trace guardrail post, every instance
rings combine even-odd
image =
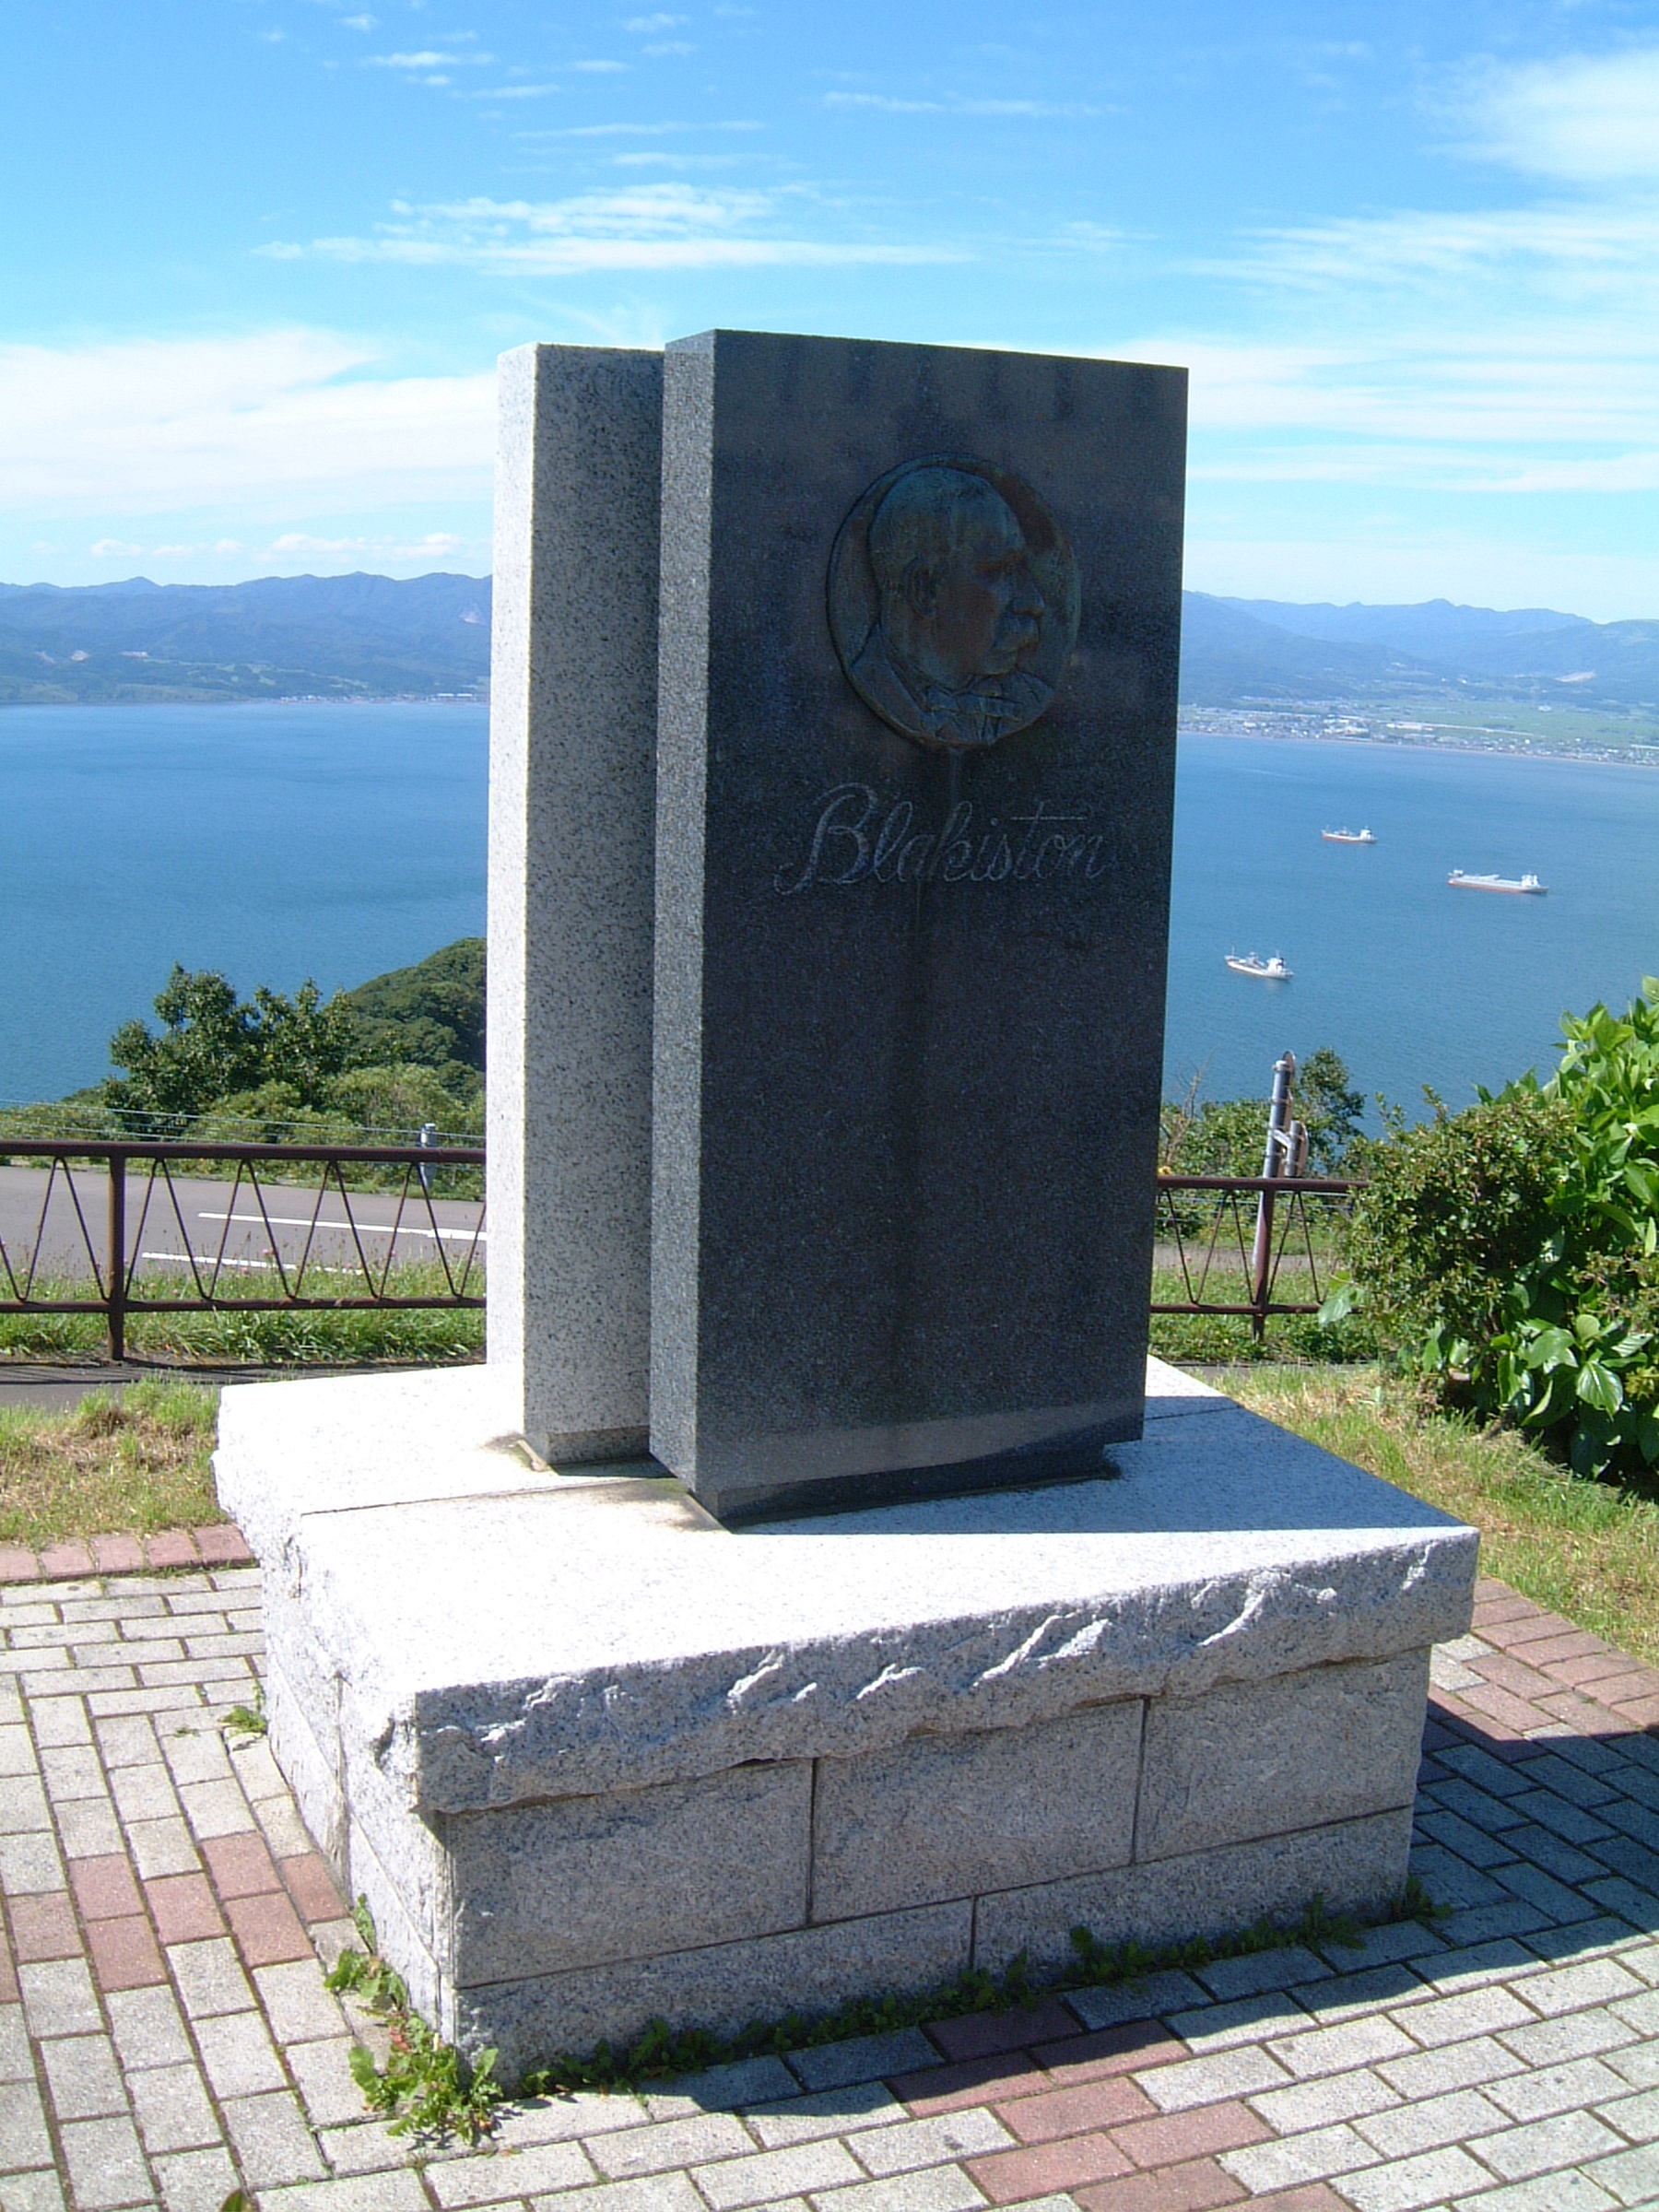
[[[124,1331],[127,1285],[125,1207],[126,1154],[119,1147],[110,1150],[108,1164],[108,1294],[106,1302],[109,1359],[115,1364],[124,1359]]]
[[[1252,1262],[1252,1333],[1258,1342],[1264,1337],[1272,1277],[1272,1248],[1275,1194],[1269,1183],[1286,1174],[1293,1085],[1296,1073],[1295,1056],[1288,1052],[1276,1063],[1263,1171],[1268,1185],[1260,1193]]]

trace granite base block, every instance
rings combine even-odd
[[[1149,1946],[1240,1930],[1264,1916],[1292,1917],[1318,1897],[1330,1911],[1361,1914],[1386,1909],[1405,1888],[1413,1812],[1406,1806],[1370,1817],[1081,1877],[1012,1890],[978,1900],[975,1962],[994,1966],[1025,1950],[1035,1965],[1056,1968],[1075,1960],[1069,1930],[1082,1924],[1104,1946],[1134,1941]]]
[[[496,1407],[474,1382],[447,1495],[438,1457],[416,1449],[400,1499],[395,1394],[344,1385],[332,1444],[320,1402],[241,1390],[224,1460],[225,1487],[261,1534],[271,1595],[271,1740],[321,1847],[374,1913],[383,1949],[427,2014],[466,2048],[497,2047],[504,2070],[635,2034],[654,2017],[720,2029],[868,1994],[929,1990],[969,1964],[1065,1963],[1078,1923],[1104,1942],[1174,1940],[1298,1911],[1318,1894],[1335,1910],[1380,1907],[1403,1885],[1430,1646],[1467,1630],[1476,1565],[1476,1534],[1154,1364],[1145,1442],[1121,1447],[1117,1479],[727,1532],[650,1468],[567,1477],[488,1450]],[[432,1420],[430,1380],[406,1418]]]

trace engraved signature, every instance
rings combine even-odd
[[[817,883],[846,887],[863,883],[994,883],[1070,879],[1094,882],[1105,874],[1104,832],[1090,833],[1088,812],[1057,813],[1039,799],[1032,813],[976,820],[976,807],[969,801],[957,801],[936,831],[918,826],[914,806],[908,797],[887,803],[874,786],[849,782],[823,794],[804,860],[781,865],[772,877],[778,895],[797,896]]]

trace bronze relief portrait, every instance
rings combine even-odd
[[[1071,654],[1078,621],[1078,579],[1070,544],[1046,504],[1022,479],[987,461],[936,455],[904,464],[882,476],[858,499],[839,530],[829,566],[828,606],[830,632],[847,679],[865,703],[888,724],[925,746],[950,750],[982,749],[1037,721],[1050,703]]]

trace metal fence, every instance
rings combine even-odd
[[[0,1314],[101,1314],[112,1360],[124,1358],[128,1317],[144,1313],[330,1312],[483,1308],[487,1230],[482,1202],[441,1194],[446,1171],[482,1169],[483,1147],[229,1144],[0,1137],[0,1161],[39,1163],[0,1182]],[[1313,1313],[1327,1294],[1353,1184],[1341,1178],[1159,1175],[1153,1312],[1249,1317],[1258,1337],[1271,1316]],[[438,1277],[418,1290],[407,1280],[413,1261]],[[382,1187],[359,1187],[371,1170]]]
[[[1328,1293],[1354,1183],[1342,1178],[1191,1176],[1160,1173],[1158,1179],[1154,1277],[1179,1280],[1183,1296],[1153,1300],[1154,1313],[1248,1316],[1259,1339],[1270,1316],[1315,1313]]]
[[[440,1195],[446,1171],[482,1168],[482,1147],[117,1141],[0,1137],[0,1161],[39,1163],[0,1183],[0,1314],[103,1314],[111,1360],[124,1358],[128,1318],[135,1313],[328,1312],[482,1308],[486,1233],[482,1203]],[[418,1292],[398,1278],[418,1260],[441,1278]]]

